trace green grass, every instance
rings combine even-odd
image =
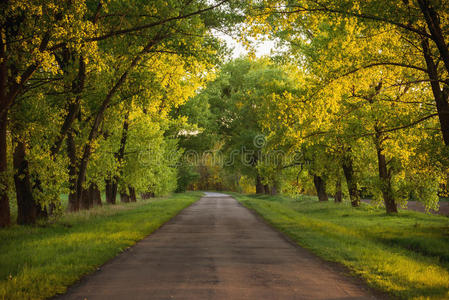
[[[302,196],[298,200],[280,196],[247,196],[231,194],[244,205],[260,214],[264,219],[302,246],[309,249],[324,259],[345,265],[354,275],[359,276],[375,289],[386,292],[398,298],[409,299],[449,299],[449,218],[410,211],[402,211],[396,216],[386,215],[384,211],[364,205],[360,208],[351,208],[349,204],[319,203],[315,197]]]
[[[140,201],[136,203],[109,205],[75,213],[66,214],[53,223],[40,226],[14,226],[10,228],[0,230],[0,299],[43,299],[65,291],[67,286],[71,285],[84,275],[93,272],[96,268],[148,235],[174,216],[180,211],[200,198],[202,194],[198,192],[191,192],[182,194],[176,194],[170,197]]]

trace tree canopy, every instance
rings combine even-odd
[[[355,208],[365,196],[384,204],[388,213],[396,213],[398,205],[412,199],[424,202],[428,208],[437,208],[439,197],[447,194],[449,129],[449,2],[420,0],[392,3],[380,0],[361,1],[305,0],[298,1],[168,0],[145,1],[81,0],[64,2],[35,0],[31,1],[2,1],[0,7],[0,227],[11,224],[11,210],[19,224],[29,224],[62,212],[61,194],[68,194],[68,210],[74,211],[100,205],[103,192],[107,203],[114,204],[118,194],[123,202],[136,201],[137,196],[148,197],[188,189],[226,189],[262,193],[315,193],[325,202],[331,194],[338,202],[347,197]],[[270,57],[228,59],[229,50],[215,34],[215,30],[239,34],[244,44],[263,36],[278,42],[279,50]]]

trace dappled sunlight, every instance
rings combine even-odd
[[[218,298],[221,282],[245,299],[283,299],[293,295],[299,299],[340,299],[352,297],[347,271],[355,277],[357,295],[419,299],[449,299],[449,0],[246,0],[100,0],[96,1],[18,0],[0,2],[0,299],[45,299],[63,292],[66,300],[72,296],[66,288],[157,229],[208,191],[206,197],[222,214],[205,218],[214,229],[230,230],[236,244],[252,240],[244,226],[263,225],[257,217],[235,228],[249,212],[240,206],[238,215],[231,216],[233,196],[297,242],[301,255],[308,258],[305,248],[334,263],[322,262],[324,266],[344,267],[340,273],[328,274],[328,286],[300,288],[285,278],[318,281],[321,267],[282,269],[283,262],[266,250],[270,276],[242,268],[236,272],[214,260],[206,273],[179,263],[175,273],[163,273],[165,285],[145,286],[148,297],[163,298],[156,290],[162,286],[171,298],[177,298],[183,289],[193,292],[185,298]],[[198,259],[211,260],[210,253],[218,253],[227,236],[210,237],[190,223],[178,232],[193,234],[200,247],[208,239],[217,243],[199,249]],[[137,276],[126,289],[108,287],[101,297],[132,298],[146,277]],[[251,237],[261,242],[270,232],[257,227]],[[178,256],[179,237],[163,254]],[[129,273],[146,273],[138,263]],[[246,289],[253,283],[272,289]],[[229,252],[257,252],[250,247]],[[230,227],[215,223],[223,217]],[[195,260],[192,267],[206,267]]]

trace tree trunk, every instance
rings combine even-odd
[[[117,189],[117,185],[113,183],[113,179],[106,179],[105,181],[106,185],[105,189],[106,195],[106,202],[109,204],[115,204],[116,202]]]
[[[439,51],[440,57],[443,62],[447,72],[449,73],[449,47],[445,40],[445,38],[441,28],[440,17],[442,18],[444,16],[439,16],[432,5],[432,1],[424,0],[417,0],[418,4],[422,13],[423,13],[428,29],[431,35],[433,41],[436,45]]]
[[[386,158],[381,147],[377,146],[378,165],[379,169],[379,176],[381,183],[381,189],[385,205],[386,211],[389,214],[398,212],[396,203],[394,199],[393,194],[391,183],[391,176],[387,166]]]
[[[109,91],[102,102],[94,118],[92,126],[86,143],[83,148],[82,156],[79,164],[76,181],[75,196],[78,202],[81,198],[82,194],[81,192],[86,176],[87,167],[89,162],[94,141],[97,138],[100,125],[104,118],[104,114],[109,106],[112,99],[116,94],[120,88],[126,81],[129,74],[138,64],[141,60],[143,55],[152,49],[151,48],[161,41],[164,38],[158,34],[154,39],[150,40],[141,52],[136,56],[134,58],[131,63]]]
[[[342,201],[342,192],[341,179],[342,178],[338,177],[336,183],[336,189],[334,197],[334,201],[337,203],[341,203]]]
[[[273,195],[277,195],[279,190],[279,184],[277,180],[274,180],[273,185],[272,185],[270,190],[269,193],[269,194]]]
[[[69,97],[67,103],[67,113],[57,138],[51,149],[51,153],[53,157],[55,157],[62,145],[65,137],[72,126],[73,122],[77,117],[80,111],[81,93],[83,92],[85,85],[86,71],[86,67],[84,58],[81,54],[79,57],[78,72],[77,77],[72,81],[71,86],[67,87],[68,90],[69,88],[74,95],[75,93],[75,98]],[[60,61],[61,68],[66,71],[63,76],[69,77],[70,73],[67,72],[70,67],[68,67],[70,63],[70,53],[64,48],[64,57],[62,61]]]
[[[127,188],[129,189],[130,197],[130,202],[135,202],[137,201],[135,188],[130,186]]]
[[[264,184],[263,187],[264,194],[269,195],[270,193],[270,186],[268,184]]]
[[[256,180],[256,194],[263,194],[264,192],[264,186],[262,182],[262,179],[260,175],[257,175]]]
[[[344,154],[343,160],[342,162],[342,166],[347,185],[351,203],[352,207],[356,207],[360,206],[360,195],[359,191],[357,187],[357,183],[355,179],[353,165],[353,161],[351,151],[351,149],[348,149]]]
[[[326,188],[325,181],[320,176],[316,175],[315,174],[313,179],[316,190],[318,198],[320,202],[328,201],[328,196],[326,192]]]
[[[90,187],[90,191],[93,204],[93,206],[102,206],[101,195],[101,193],[96,183],[91,183]]]
[[[76,178],[77,172],[76,168],[77,162],[75,143],[72,129],[68,131],[67,138],[67,152],[69,160],[69,184],[70,190],[68,200],[68,211],[78,211],[79,209],[80,202],[77,196],[77,176]]]
[[[130,202],[130,198],[128,194],[127,193],[126,188],[124,191],[120,192],[120,199],[122,203],[126,203]]]
[[[443,89],[441,89],[440,82],[440,78],[438,72],[437,67],[432,56],[429,45],[429,41],[424,38],[421,44],[423,49],[423,53],[426,63],[427,68],[427,72],[429,77],[432,90],[436,104],[439,121],[444,143],[449,146],[449,85],[449,80],[446,80],[446,84],[443,84]]]
[[[6,58],[6,46],[3,37],[0,40],[0,228],[5,227],[10,225],[10,211],[8,193],[8,179],[6,175],[7,169],[7,127],[8,123],[7,119],[8,105],[9,102],[6,94],[7,90],[8,68]]]
[[[37,218],[40,219],[47,219],[49,215],[51,215],[55,209],[56,207],[55,203],[50,203],[47,207],[43,207],[38,203],[37,204]],[[43,193],[44,192],[42,188],[41,182],[39,178],[40,177],[35,177],[33,182],[32,185],[32,190],[37,190],[41,193]],[[38,202],[38,201],[35,200],[35,202]],[[59,196],[58,199],[60,201]],[[31,183],[31,178],[30,181]]]
[[[87,209],[85,210],[92,208],[91,203],[93,203],[89,189],[89,188],[86,189],[82,188],[80,205],[80,209]]]
[[[121,137],[119,150],[115,153],[115,157],[118,163],[119,167],[119,176],[115,175],[112,181],[112,190],[111,194],[116,196],[118,187],[118,183],[123,172],[122,166],[121,166],[124,159],[125,151],[127,140],[129,124],[129,110],[125,113],[124,120],[122,130],[122,137]],[[129,195],[127,195],[128,197],[124,196],[123,197],[121,193],[121,202],[129,202]]]
[[[7,166],[7,116],[5,112],[0,118],[0,227],[5,227],[10,225],[10,213],[9,200],[7,192],[8,190],[8,180],[6,176]]]
[[[13,105],[17,97],[24,89],[28,81],[39,67],[38,63],[31,64],[20,72],[16,72],[17,66],[13,63],[8,61],[7,48],[8,40],[15,39],[15,36],[5,36],[5,31],[2,29],[0,41],[0,227],[5,227],[10,225],[10,212],[8,194],[8,178],[6,177],[7,165],[7,121],[9,110]],[[43,36],[38,49],[42,52],[46,49],[50,40],[50,35],[48,32]],[[17,78],[20,78],[19,82],[16,82]],[[8,78],[13,78],[11,82]]]
[[[374,137],[374,143],[375,143],[378,160],[378,165],[379,177],[381,186],[380,186],[382,193],[387,214],[393,213],[397,213],[397,206],[394,199],[393,192],[391,184],[391,170],[388,169],[387,162],[383,149],[382,143],[386,140],[382,133],[380,129],[376,126],[374,127],[376,134]]]
[[[32,193],[32,189],[28,166],[28,162],[26,159],[26,148],[25,143],[21,141],[17,141],[14,150],[13,158],[14,172],[14,179],[16,192],[18,212],[17,221],[18,224],[35,224],[37,218],[38,212],[38,207],[35,201]]]
[[[142,199],[148,199],[156,197],[154,196],[156,195],[152,192],[145,192],[147,193],[142,193],[141,196]]]

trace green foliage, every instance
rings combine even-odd
[[[212,70],[224,57],[226,50],[210,31],[215,28],[225,29],[243,18],[240,12],[243,5],[238,1],[227,1],[216,5],[203,1],[80,1],[66,3],[51,1],[19,1],[2,3],[0,16],[1,42],[0,63],[2,67],[0,83],[1,114],[9,121],[7,135],[1,137],[2,154],[6,155],[6,166],[2,156],[0,192],[4,191],[14,203],[16,190],[31,190],[26,201],[33,202],[48,210],[60,207],[59,198],[60,193],[71,193],[73,202],[80,203],[83,191],[92,185],[104,190],[106,180],[118,184],[120,192],[133,189],[138,193],[166,194],[177,189],[177,165],[181,155],[177,139],[182,132],[195,126],[183,119],[175,117],[173,113],[209,79]],[[25,153],[13,168],[12,155],[18,145],[24,145]],[[19,172],[22,184],[12,182],[12,176]],[[77,205],[70,205],[70,209],[77,209]],[[2,227],[7,220],[0,220]]]
[[[188,116],[189,120],[197,121],[200,129],[196,134],[188,135],[181,140],[181,144],[189,150],[198,151],[200,156],[206,150],[210,150],[218,155],[219,164],[211,167],[223,168],[224,172],[220,174],[221,178],[234,173],[234,178],[224,183],[226,187],[234,189],[237,181],[235,176],[243,176],[255,178],[258,174],[264,178],[266,184],[275,185],[282,161],[271,160],[269,151],[278,150],[278,146],[275,142],[271,143],[271,147],[265,147],[270,137],[270,127],[283,122],[281,118],[274,120],[274,116],[278,117],[276,103],[280,98],[292,100],[292,94],[296,92],[296,85],[287,68],[277,66],[267,58],[253,61],[247,58],[242,58],[229,62],[222,66],[215,80],[211,82],[196,96],[181,108],[181,112]]]
[[[190,185],[196,180],[198,179],[200,174],[191,166],[183,163],[179,166],[178,170],[178,174],[177,187],[176,192],[185,192],[189,186]]]

